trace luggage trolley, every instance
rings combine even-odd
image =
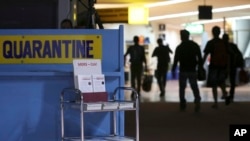
[[[92,140],[119,141],[123,140],[130,141],[139,141],[139,96],[136,90],[130,87],[117,87],[114,91],[112,95],[112,99],[111,100],[95,102],[85,102],[84,99],[84,93],[81,93],[80,89],[70,88],[64,88],[61,93],[60,97],[61,119],[61,141],[73,140],[74,141],[82,141],[86,140],[90,141]],[[113,123],[109,123],[113,125],[113,131],[114,132],[109,135],[94,137],[96,136],[90,137],[86,137],[84,134],[84,113],[87,112],[112,112],[114,116],[110,117],[113,118]],[[122,136],[118,135],[117,130],[117,112],[122,111],[132,111],[132,110],[136,112],[135,116],[136,126],[135,124],[136,132],[136,137],[132,137]],[[81,133],[80,137],[69,137],[65,136],[65,123],[64,125],[65,104],[67,104],[71,105],[71,108],[75,108],[79,109],[80,119],[80,127]],[[127,90],[131,91],[135,94],[135,98],[129,101],[123,100],[118,100],[116,94],[121,90]],[[91,108],[92,105],[101,106],[98,108]]]

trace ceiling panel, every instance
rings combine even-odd
[[[250,0],[192,0],[192,1],[176,4],[164,6],[153,7],[149,8],[149,15],[150,17],[161,16],[171,14],[184,13],[198,11],[198,6],[201,5],[212,5],[213,9],[227,7],[231,7],[243,5],[250,5]],[[152,21],[151,22],[165,23],[178,24],[183,24],[183,23],[199,21],[197,15],[193,15],[195,16],[189,16],[174,18],[165,19]],[[219,13],[213,13],[213,19],[226,17],[227,18],[239,16],[250,16],[250,8],[247,9],[232,11],[223,12]],[[97,4],[108,3],[119,4],[130,3],[128,4],[143,3],[153,3],[165,1],[167,0],[135,0],[137,1],[131,0],[97,0]]]
[[[115,4],[120,3],[151,3],[163,1],[168,1],[166,0],[96,0],[97,3],[111,3]]]

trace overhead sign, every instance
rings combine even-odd
[[[192,34],[202,34],[204,31],[204,26],[201,24],[187,24],[185,27],[185,29],[189,31],[191,35]]]
[[[9,36],[0,36],[0,63],[5,64],[16,64],[20,63],[35,64],[68,63],[72,63],[73,59],[89,58],[90,59],[102,59],[102,35],[12,35]]]
[[[115,8],[111,9],[97,9],[97,11],[102,23],[128,23],[128,8]]]

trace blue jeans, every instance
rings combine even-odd
[[[196,103],[200,103],[201,99],[199,90],[197,82],[197,73],[195,72],[180,72],[179,75],[179,94],[180,102],[181,104],[185,104],[186,103],[185,94],[185,89],[187,84],[187,80],[188,80],[190,85],[193,92],[194,98],[194,102]]]

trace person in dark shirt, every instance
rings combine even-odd
[[[208,73],[208,77],[207,82],[209,84],[207,85],[212,87],[212,91],[214,100],[214,105],[213,103],[212,108],[218,109],[218,96],[217,87],[220,87],[223,93],[221,98],[224,99],[227,97],[227,94],[225,81],[227,77],[227,71],[229,59],[227,58],[229,57],[228,53],[229,53],[227,48],[225,45],[225,44],[222,39],[219,38],[220,32],[220,27],[216,26],[215,25],[212,29],[213,39],[209,40],[206,45],[204,50],[203,63],[205,62],[208,55],[210,54],[210,60]],[[221,48],[225,48],[225,52],[224,50],[218,50]]]
[[[170,60],[170,58],[169,54],[174,52],[170,49],[168,45],[166,46],[163,45],[163,41],[160,37],[159,39],[157,39],[158,46],[155,48],[152,54],[152,57],[157,57],[157,68],[155,72],[155,76],[156,76],[159,88],[161,93],[160,92],[160,97],[166,96],[165,95],[166,79],[166,75],[167,73]]]
[[[201,51],[199,45],[193,41],[189,40],[189,32],[186,30],[182,30],[180,31],[181,41],[182,41],[177,47],[175,51],[174,60],[172,68],[172,73],[174,78],[175,76],[175,70],[177,66],[178,62],[179,64],[179,90],[180,106],[180,110],[183,111],[186,109],[185,89],[187,84],[186,85],[187,81],[188,80],[194,95],[195,111],[195,112],[199,112],[200,110],[200,102],[201,100],[200,93],[197,82],[197,67],[201,67],[202,65],[202,60]]]
[[[236,76],[237,68],[245,69],[244,68],[244,61],[243,56],[239,49],[237,45],[231,42],[229,42],[229,35],[225,33],[222,38],[228,48],[230,56],[229,68],[229,72],[230,88],[229,95],[226,99],[226,105],[231,104],[229,103],[233,102],[235,90],[236,84]]]
[[[143,46],[139,45],[139,38],[138,36],[134,36],[133,41],[134,41],[134,45],[130,46],[124,56],[124,60],[126,60],[126,56],[128,55],[130,56],[130,60],[129,60],[131,64],[130,63],[131,80],[131,84],[132,88],[134,88],[140,94],[141,85],[141,81],[143,69],[143,62],[147,70],[147,63],[145,55],[145,51]],[[132,93],[131,98],[135,97],[134,96],[134,93]]]

